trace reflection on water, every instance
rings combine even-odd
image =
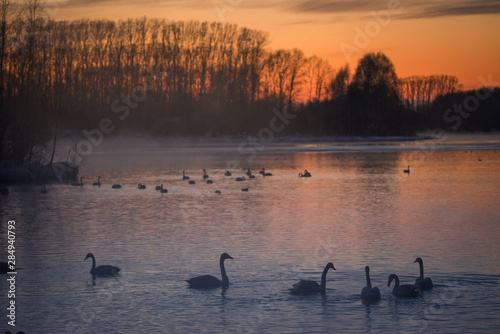
[[[10,195],[1,199],[2,232],[8,219],[16,219],[18,226],[16,243],[19,271],[17,282],[17,328],[28,333],[130,333],[154,331],[165,333],[244,333],[419,332],[490,332],[499,327],[500,295],[497,288],[500,278],[498,263],[500,228],[498,193],[500,182],[500,154],[493,151],[473,152],[303,152],[259,153],[252,162],[245,161],[248,157],[228,152],[187,154],[182,151],[162,155],[143,153],[138,155],[102,154],[89,157],[80,168],[86,184],[83,188],[58,185],[50,186],[45,196],[35,187],[12,187]],[[387,286],[388,275],[395,272],[403,283],[413,283],[418,274],[417,255],[424,259],[426,277],[431,276],[436,286],[416,300],[396,300]],[[218,261],[221,252],[228,252],[234,259],[225,263],[231,286],[222,293],[220,289],[200,291],[187,288],[185,280],[196,275],[209,274],[220,277]],[[322,269],[332,260],[337,270],[328,272],[326,295],[294,296],[287,290],[300,279],[320,280]],[[110,264],[123,268],[118,277],[98,278],[94,287],[89,271],[91,264],[82,260],[89,251],[96,255],[97,265]],[[359,295],[365,284],[364,268],[370,264],[372,284],[381,288],[382,301],[363,305]],[[257,176],[253,181],[235,182],[248,165]],[[232,169],[232,177],[224,177],[228,161],[237,161],[241,169]],[[214,184],[203,184],[202,168],[206,168]],[[182,169],[197,182],[194,186],[182,180]],[[314,177],[300,179],[297,174],[307,168]],[[263,167],[274,176],[264,178],[256,172]],[[163,183],[169,194],[161,194],[153,188]],[[99,174],[103,185],[99,188],[91,186]],[[122,190],[110,189],[113,183],[122,183]],[[137,183],[147,184],[147,190],[137,190]],[[410,175],[402,173],[408,164],[412,166]],[[6,240],[2,237],[0,249],[6,249]],[[4,281],[1,286],[3,297],[7,287]]]

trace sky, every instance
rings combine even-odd
[[[165,18],[171,20],[190,20],[226,22],[269,32],[271,49],[301,48],[307,56],[317,55],[328,60],[335,70],[348,63],[354,70],[360,57],[369,52],[383,52],[393,61],[398,76],[442,74],[456,75],[466,89],[474,89],[481,85],[500,86],[500,0],[474,0],[470,1],[452,0],[258,0],[48,0],[48,15],[57,20],[69,20],[85,18],[104,18],[116,20],[136,17]]]

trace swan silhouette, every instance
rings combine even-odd
[[[88,253],[84,260],[84,261],[88,258],[92,258],[92,267],[90,271],[90,273],[94,276],[110,276],[117,275],[118,273],[121,269],[117,267],[109,265],[103,265],[96,267],[96,261],[94,256],[92,253]]]
[[[209,184],[213,184],[213,180],[207,180],[206,183]]]
[[[221,191],[220,190],[216,190],[215,193],[217,194],[221,194]]]
[[[237,180],[235,181],[242,182],[240,181],[245,181],[245,177],[239,177],[235,179]]]
[[[249,188],[242,188],[241,190],[244,192],[248,192],[249,190]]]
[[[312,176],[308,170],[305,170],[304,173],[299,173],[298,176],[301,177],[310,177]]]
[[[161,186],[160,192],[161,194],[166,193],[168,193],[168,190],[165,188],[163,188],[163,183]]]
[[[203,179],[205,179],[209,178],[209,175],[206,174],[206,170],[204,168],[203,170]]]
[[[230,177],[232,175],[230,171],[226,171],[224,175],[227,177]]]
[[[83,177],[80,177],[80,182],[73,183],[70,185],[74,186],[78,186],[83,187]]]
[[[163,184],[159,185],[161,186],[157,186],[156,185],[155,190],[160,191],[163,189]]]
[[[190,180],[189,183],[191,185],[195,184],[195,181],[194,180]]]
[[[380,291],[378,287],[372,287],[369,274],[369,266],[366,266],[365,269],[366,278],[367,286],[363,288],[361,294],[361,298],[365,300],[366,301],[376,301],[380,299],[381,297]]]
[[[112,189],[120,189],[123,187],[119,184],[114,184],[113,186],[112,184]]]
[[[324,294],[326,289],[326,275],[329,269],[336,270],[332,262],[329,262],[325,267],[322,273],[321,278],[321,285],[314,281],[310,280],[301,280],[297,283],[290,289],[291,293],[296,294],[305,294],[320,293]]]
[[[420,277],[417,278],[415,282],[415,287],[418,289],[423,290],[432,289],[433,287],[433,283],[430,277],[424,278],[423,260],[419,257],[414,261],[414,263],[418,262],[419,263],[420,271]]]
[[[207,289],[219,287],[228,287],[229,281],[225,270],[224,263],[225,259],[233,259],[229,254],[223,253],[220,257],[220,266],[222,281],[215,277],[210,275],[204,275],[192,278],[185,281],[189,284],[190,288],[201,289]]]
[[[146,189],[146,186],[140,183],[138,185],[138,189],[142,190]]]
[[[407,170],[406,168],[403,172],[409,174],[410,174],[410,167],[409,165]]]
[[[100,183],[101,178],[102,177],[98,176],[98,181],[93,183],[93,184],[91,185],[100,187],[101,183],[101,181]]]
[[[399,298],[415,298],[419,296],[419,292],[416,290],[414,285],[409,284],[399,285],[399,279],[397,275],[393,274],[392,273],[389,277],[388,285],[389,287],[393,279],[394,281],[395,279],[395,285],[392,292],[393,295]]]
[[[265,172],[265,168],[261,168],[263,169],[258,173],[260,173],[264,176],[273,176],[273,174],[271,173],[267,173]]]
[[[190,177],[185,175],[185,171],[183,169],[183,181],[186,180],[190,179],[188,178]]]

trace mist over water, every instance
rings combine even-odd
[[[148,333],[320,333],[351,332],[356,333],[417,332],[491,333],[499,328],[500,294],[497,289],[500,279],[498,262],[500,229],[498,194],[500,185],[500,141],[497,136],[454,137],[441,141],[410,142],[396,141],[374,143],[366,140],[328,142],[312,139],[296,143],[273,142],[264,149],[249,145],[239,149],[246,139],[232,141],[133,139],[126,142],[107,138],[80,165],[84,188],[50,184],[46,196],[35,186],[11,187],[9,196],[2,196],[0,204],[2,235],[8,220],[15,219],[18,266],[17,285],[17,329],[32,333]],[[415,257],[423,257],[426,276],[431,277],[436,287],[416,300],[399,300],[392,296],[386,281],[390,273],[398,274],[402,284],[414,282],[419,272]],[[210,274],[220,278],[218,259],[223,251],[235,258],[225,262],[231,286],[225,292],[220,289],[205,291],[189,289],[185,280],[197,275]],[[324,266],[331,261],[337,270],[328,271],[326,295],[294,296],[287,290],[300,279],[319,280]],[[93,286],[89,261],[82,261],[89,251],[95,255],[98,264],[110,264],[123,268],[117,278],[97,278]],[[370,266],[373,286],[378,286],[383,294],[380,302],[368,305],[362,303],[359,295],[365,284],[364,268]],[[2,318],[6,319],[5,303],[6,281],[1,278]],[[236,177],[245,176],[247,166],[257,177],[251,181],[235,182]],[[197,183],[193,186],[182,180],[182,169]],[[213,184],[203,183],[202,169],[206,169]],[[153,189],[162,183],[169,193],[162,195]],[[274,176],[264,177],[257,172],[263,167]],[[312,173],[311,179],[297,176],[306,169]],[[7,247],[3,236],[0,240],[0,255]],[[101,175],[101,187],[90,186]],[[114,183],[122,184],[122,190],[110,189]],[[147,185],[145,190],[136,189],[138,182]],[[2,320],[0,330],[6,330],[6,321]],[[409,164],[412,173],[403,174]],[[223,176],[229,168],[232,177]]]

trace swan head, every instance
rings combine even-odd
[[[368,267],[370,266],[365,266],[365,272],[368,273],[369,273],[370,268]]]
[[[220,258],[222,261],[226,259],[233,259],[229,254],[225,253],[224,252],[221,256],[221,258]]]
[[[390,285],[393,280],[396,280],[396,282],[399,280],[398,276],[394,274],[392,274],[389,276],[388,285],[386,286],[390,286]]]
[[[88,258],[94,258],[94,255],[92,253],[88,253],[85,258],[84,261]]]
[[[329,262],[326,267],[326,268],[336,270],[336,269],[333,264],[332,262]]]
[[[414,262],[414,263],[418,263],[417,262],[421,264],[423,263],[422,259],[419,257],[418,256]]]

